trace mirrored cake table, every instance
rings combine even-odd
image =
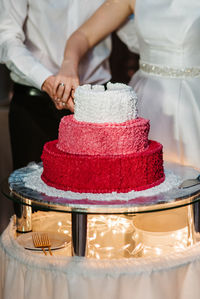
[[[90,199],[72,199],[65,197],[55,197],[30,188],[25,185],[24,179],[34,171],[34,167],[28,166],[12,173],[10,177],[3,182],[1,189],[4,195],[8,198],[19,204],[21,208],[17,218],[17,228],[19,232],[27,232],[32,230],[31,218],[33,209],[45,211],[53,211],[71,214],[72,255],[79,256],[85,256],[100,259],[108,258],[111,259],[122,258],[155,256],[165,254],[173,251],[177,252],[196,243],[198,238],[199,226],[199,212],[200,186],[199,184],[183,189],[176,186],[165,192],[161,192],[150,195],[140,195],[128,200],[118,200],[114,199],[109,201]],[[181,181],[198,177],[198,171],[192,168],[171,163],[166,163],[165,167],[179,177]]]

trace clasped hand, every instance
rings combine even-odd
[[[56,108],[59,110],[65,109],[69,109],[72,112],[74,112],[74,93],[79,84],[79,79],[77,74],[76,71],[69,67],[68,63],[63,63],[61,68],[56,76],[51,76],[46,79],[41,89],[48,93],[54,103]]]

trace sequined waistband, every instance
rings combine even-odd
[[[195,77],[200,77],[200,68],[191,67],[181,68],[176,68],[165,66],[160,66],[152,64],[142,62],[141,60],[140,63],[140,69],[145,72],[151,74],[159,76],[167,77],[172,78],[176,78]]]

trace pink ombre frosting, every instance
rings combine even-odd
[[[106,91],[103,86],[95,86],[85,85],[77,88],[75,94],[75,111],[73,115],[63,117],[60,123],[58,140],[52,141],[45,144],[42,155],[43,167],[42,180],[48,185],[63,190],[81,193],[109,193],[114,192],[125,193],[133,190],[138,191],[153,187],[163,182],[165,178],[163,166],[163,162],[162,145],[154,141],[148,140],[149,126],[149,120],[138,117],[137,110],[137,96],[131,87],[123,84],[115,84],[109,83]]]
[[[95,123],[81,122],[76,120],[73,115],[63,117],[60,123],[59,130],[59,135],[57,147],[61,151],[73,154],[101,155],[105,155],[109,154],[112,155],[129,154],[137,152],[141,152],[147,149],[148,147],[149,120],[141,118],[132,119],[122,123]]]

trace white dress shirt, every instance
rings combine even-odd
[[[57,1],[53,0],[0,0],[0,62],[5,63],[11,71],[11,77],[14,82],[32,86],[40,89],[44,81],[51,75],[57,73],[62,61],[66,42],[69,36],[86,20],[90,17],[93,13],[105,0],[61,0]],[[110,73],[108,60],[111,50],[110,36],[94,48],[81,62],[79,71],[80,79],[80,83],[104,83],[110,80]]]

